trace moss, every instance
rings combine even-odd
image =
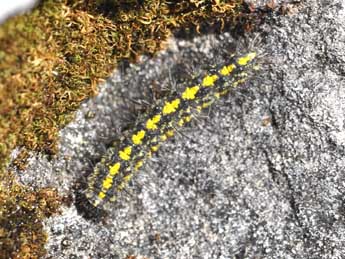
[[[0,27],[0,204],[0,258],[40,258],[45,253],[44,247],[47,237],[43,230],[43,219],[57,212],[61,200],[53,189],[31,190],[14,182],[12,174],[6,171],[10,152],[16,147],[21,147],[21,151],[12,165],[22,169],[30,150],[54,154],[56,150],[58,131],[73,118],[73,113],[79,106],[81,102],[97,93],[97,84],[109,76],[120,60],[135,61],[139,55],[146,54],[152,55],[163,48],[165,40],[175,31],[182,28],[200,30],[207,24],[218,24],[221,29],[227,22],[234,24],[240,16],[244,8],[242,0],[186,0],[182,1],[154,0],[141,1],[107,0],[86,1],[76,0],[44,0],[30,13],[12,18]]]
[[[191,26],[199,30],[203,22],[213,23],[218,22],[222,25],[227,21],[235,19],[243,8],[242,0],[216,1],[203,0],[175,1],[114,1],[106,0],[90,1],[64,0],[56,1],[48,0],[43,2],[32,12],[9,20],[0,29],[0,137],[3,141],[0,145],[0,167],[2,172],[12,149],[17,146],[22,146],[24,151],[31,150],[55,153],[57,140],[58,130],[73,118],[73,111],[77,109],[80,103],[97,92],[97,84],[111,73],[120,59],[134,60],[141,54],[153,54],[162,48],[164,42],[174,29]],[[23,164],[24,155],[16,165]]]
[[[62,200],[58,196],[55,190],[47,188],[36,191],[30,190],[15,182],[12,175],[6,175],[6,177],[0,177],[0,251],[0,259],[7,259],[11,258],[18,259],[32,259],[42,257],[45,253],[44,247],[47,237],[43,229],[43,225],[42,220],[57,212]]]

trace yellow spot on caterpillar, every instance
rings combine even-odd
[[[127,184],[131,179],[133,175],[131,174],[126,175],[123,179],[123,182],[120,183],[118,187],[118,191],[119,189],[120,191],[125,188]]]
[[[174,135],[174,130],[169,130],[167,131],[166,131],[165,135],[168,137],[173,137]]]
[[[244,83],[246,80],[246,78],[244,78],[239,80],[238,80],[233,83],[233,87],[235,88],[240,84]]]
[[[116,162],[113,166],[109,167],[109,172],[111,176],[114,176],[118,173],[121,166],[119,162],[117,164]]]
[[[199,90],[199,86],[195,86],[193,87],[187,87],[183,93],[182,94],[182,99],[187,100],[191,100],[195,99],[195,96]]]
[[[157,123],[160,121],[161,117],[158,113],[157,115],[153,116],[152,118],[147,120],[146,124],[146,128],[150,130],[156,130],[157,128]]]
[[[143,161],[142,160],[138,161],[135,165],[135,169],[134,167],[135,171],[139,170],[142,166],[143,165]]]
[[[126,147],[121,151],[119,151],[119,156],[122,160],[126,160],[126,161],[130,159],[131,151],[132,153],[132,149],[129,145],[128,147]]]
[[[256,53],[254,52],[252,52],[248,54],[247,55],[242,57],[237,60],[237,62],[240,66],[244,66],[246,65],[256,57]]]
[[[100,200],[98,199],[96,200],[91,204],[95,207],[99,207],[98,206],[100,202]]]
[[[224,76],[228,76],[236,67],[234,64],[230,64],[232,65],[224,66],[219,72],[220,74]]]
[[[107,196],[106,195],[104,192],[100,192],[98,195],[98,198],[102,200],[103,199]]]
[[[129,182],[133,176],[134,175],[130,174],[126,176],[125,175],[124,180],[127,182]]]
[[[152,152],[156,152],[159,148],[159,145],[156,145],[151,147]]]
[[[206,108],[210,106],[213,102],[211,101],[207,101],[209,102],[206,102],[202,104],[202,108]]]
[[[135,133],[132,137],[132,141],[135,145],[139,145],[142,144],[142,140],[145,136],[145,132],[144,130],[140,130],[139,133],[138,131],[136,135]]]
[[[230,90],[226,89],[224,90],[220,92],[219,91],[220,96],[222,96],[228,93],[229,91]]]
[[[180,102],[180,98],[179,100],[178,98],[170,102],[165,102],[165,104],[162,111],[163,113],[163,115],[165,115],[175,112],[179,106]]]
[[[191,120],[191,116],[185,116],[184,119],[185,122],[190,122]]]
[[[125,183],[123,182],[121,182],[118,187],[119,192],[120,191],[125,188]]]
[[[111,187],[113,182],[113,178],[111,176],[107,176],[104,180],[102,184],[102,187],[106,190],[107,190]]]
[[[207,87],[213,86],[215,82],[218,78],[218,76],[216,75],[208,75],[204,77],[202,84],[202,86]]]
[[[158,103],[161,106],[153,107],[150,113],[151,117],[147,117],[139,122],[144,125],[132,130],[129,136],[126,134],[121,139],[122,143],[118,146],[110,149],[106,156],[100,162],[101,167],[96,166],[93,173],[88,178],[88,188],[86,194],[87,197],[94,206],[107,206],[108,201],[115,202],[118,198],[118,191],[122,191],[137,171],[141,169],[145,160],[150,158],[159,148],[162,143],[176,134],[176,128],[185,126],[186,123],[192,120],[195,111],[201,112],[205,108],[209,107],[215,101],[223,95],[227,94],[231,89],[246,81],[249,73],[249,69],[259,69],[252,62],[257,53],[253,52],[244,55],[233,57],[234,62],[220,67],[218,71],[213,70],[200,79],[200,84],[190,85],[185,87],[178,97],[175,95]],[[233,76],[230,82],[224,82],[226,85],[221,85],[220,79],[226,76]],[[108,168],[108,174],[104,174],[102,168]],[[118,157],[116,162],[110,162],[114,160],[114,155]],[[161,109],[156,113],[151,113],[157,110],[157,108]],[[129,145],[124,144],[129,140]]]

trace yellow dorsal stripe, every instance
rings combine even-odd
[[[187,100],[194,100],[195,98],[195,96],[199,90],[199,86],[194,86],[192,87],[187,87],[183,93],[182,94],[182,99]]]
[[[132,153],[132,149],[129,145],[128,147],[126,147],[121,151],[119,151],[119,156],[122,160],[126,160],[126,161],[130,159],[131,151]]]
[[[210,87],[213,86],[215,82],[218,78],[218,76],[216,75],[208,75],[206,76],[205,76],[202,82],[202,86],[206,87]]]
[[[143,130],[138,131],[136,134],[135,133],[132,137],[132,141],[135,145],[139,145],[142,144],[142,141],[145,136],[145,131]]]
[[[156,130],[158,128],[157,125],[161,118],[162,117],[158,114],[156,115],[151,118],[147,120],[146,124],[146,128],[150,130]]]
[[[118,173],[121,166],[122,165],[118,162],[119,163],[115,163],[113,166],[109,167],[109,172],[111,176],[114,176]]]
[[[162,111],[163,115],[167,115],[170,114],[174,112],[178,109],[180,103],[180,99],[176,98],[178,99],[173,100],[170,102],[166,101],[164,105]]]
[[[104,192],[99,192],[98,197],[98,198],[102,200],[103,199],[107,196],[106,195]]]
[[[227,76],[237,67],[233,64],[229,64],[231,65],[225,66],[219,71],[220,74],[224,76]]]
[[[103,181],[102,185],[103,189],[107,190],[112,186],[113,180],[112,176],[108,175]]]

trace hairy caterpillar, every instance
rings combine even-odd
[[[204,109],[210,106],[213,102],[229,92],[229,90],[245,82],[248,76],[247,71],[256,56],[256,52],[251,52],[242,56],[232,56],[229,63],[209,70],[207,74],[202,78],[198,78],[179,93],[176,92],[161,100],[148,112],[146,116],[137,121],[134,127],[123,136],[117,146],[110,148],[88,177],[86,197],[94,207],[108,209],[110,204],[116,201],[120,193],[123,192],[126,186],[133,176],[140,168],[143,164],[145,160],[151,157],[152,153],[156,152],[161,144],[176,133],[177,130],[193,119],[193,117]]]

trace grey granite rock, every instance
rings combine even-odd
[[[97,160],[104,153],[103,146],[120,134],[120,129],[128,124],[123,118],[130,118],[129,99],[146,100],[150,92],[147,86],[158,85],[163,89],[188,79],[192,71],[198,75],[210,65],[223,63],[232,51],[244,53],[251,45],[261,54],[262,69],[243,87],[235,90],[190,127],[186,128],[181,135],[165,144],[155,157],[146,164],[134,180],[128,191],[101,222],[84,219],[74,205],[64,209],[63,214],[50,219],[46,223],[49,238],[47,258],[61,259],[78,258],[125,258],[128,254],[141,258],[295,258],[345,258],[344,192],[345,140],[345,68],[345,2],[340,0],[310,0],[301,4],[286,16],[272,16],[261,26],[259,34],[247,35],[247,39],[233,39],[229,33],[197,37],[192,40],[172,39],[167,50],[152,59],[144,57],[138,65],[132,65],[124,71],[117,71],[102,87],[99,95],[83,104],[74,121],[61,131],[60,152],[51,162],[43,155],[33,155],[27,174],[21,174],[21,182],[35,186],[56,186],[65,196],[73,193],[73,186],[90,168],[90,161]]]

